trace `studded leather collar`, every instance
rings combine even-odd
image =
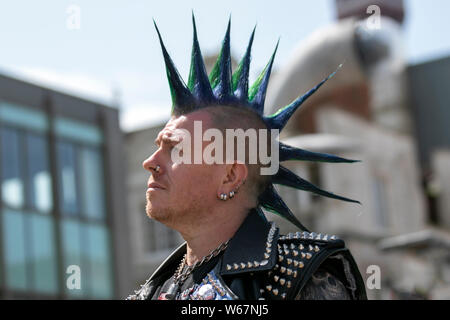
[[[222,258],[219,273],[221,275],[228,275],[249,272],[268,270],[272,269],[276,265],[277,243],[279,235],[279,231],[273,222],[269,223],[257,213],[256,209],[252,209],[240,227],[231,240]]]

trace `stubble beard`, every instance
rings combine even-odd
[[[164,223],[168,220],[170,220],[171,212],[170,208],[169,207],[157,208],[154,207],[148,193],[146,195],[146,215],[151,219]]]
[[[181,208],[175,208],[171,202],[169,201],[162,206],[158,207],[153,206],[150,198],[148,194],[146,194],[146,214],[149,218],[159,222],[165,225],[170,228],[178,230],[179,229],[183,229],[189,225],[201,223],[202,217],[201,213],[205,210],[203,202],[199,201],[195,201],[192,199]],[[156,203],[156,198],[153,202]]]

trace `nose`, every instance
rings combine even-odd
[[[155,171],[159,172],[160,163],[159,165],[156,160],[157,156],[157,152],[154,153],[146,159],[144,160],[142,164],[144,169],[151,172],[153,174]],[[158,168],[158,169],[155,168],[159,167]]]

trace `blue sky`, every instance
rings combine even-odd
[[[158,121],[168,116],[170,109],[170,100],[161,53],[151,18],[156,20],[163,36],[167,47],[183,76],[187,77],[192,37],[191,10],[195,12],[201,45],[204,54],[218,50],[225,31],[229,15],[232,14],[232,52],[239,59],[243,53],[254,24],[258,24],[253,49],[252,65],[257,72],[265,65],[279,36],[281,40],[274,68],[282,66],[296,46],[317,29],[335,21],[334,0],[261,1],[249,0],[208,1],[204,0],[164,1],[135,0],[131,1],[82,0],[0,1],[0,72],[60,90],[109,104],[119,92],[124,123],[127,127],[138,126],[144,121]],[[407,16],[404,26],[404,37],[407,60],[413,63],[450,55],[450,37],[446,34],[450,28],[450,20],[447,16],[450,11],[450,0],[405,0]],[[67,10],[71,4],[80,7],[80,30],[70,30],[66,25],[69,14]]]

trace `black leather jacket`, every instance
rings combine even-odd
[[[256,300],[273,299],[277,300],[288,299],[305,299],[305,287],[314,290],[314,275],[318,275],[319,270],[325,271],[333,276],[335,281],[342,283],[345,293],[345,298],[358,300],[367,298],[364,283],[355,261],[343,241],[333,236],[304,232],[291,233],[283,236],[279,235],[279,231],[275,224],[268,222],[253,209],[229,243],[226,250],[206,278],[198,284],[196,290],[190,297],[196,299],[235,299]],[[167,270],[174,270],[181,260],[186,251],[186,242],[171,254],[159,267],[141,288],[127,299],[133,300],[138,299],[151,299],[156,291],[167,279]],[[323,295],[314,297],[326,299],[328,295]],[[340,300],[340,295],[335,297]]]

